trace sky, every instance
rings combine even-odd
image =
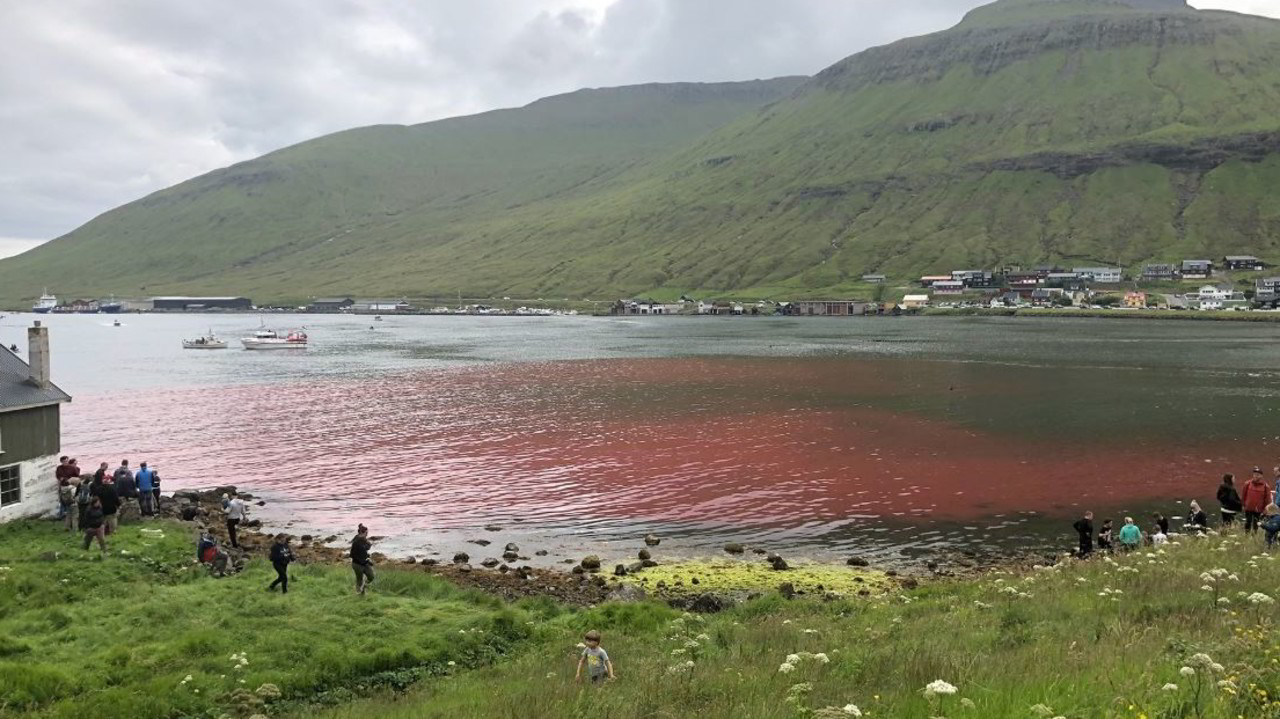
[[[947,28],[985,0],[393,0],[260,0],[238,3],[137,0],[0,1],[0,257],[12,255],[67,232],[107,210],[202,173],[336,130],[378,123],[410,124],[526,103],[575,89],[651,82],[740,80],[812,73],[869,46]],[[1192,0],[1195,6],[1280,16],[1280,0]]]

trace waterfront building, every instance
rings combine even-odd
[[[198,297],[170,296],[152,298],[151,303],[154,311],[188,311],[195,312],[225,310],[253,310],[252,300],[244,297]]]
[[[1142,309],[1146,307],[1147,301],[1147,294],[1142,292],[1128,292],[1124,295],[1123,302],[1123,306],[1127,308],[1136,309]]]
[[[1230,288],[1219,287],[1214,285],[1206,285],[1201,287],[1195,295],[1187,295],[1186,300],[1187,306],[1192,309],[1209,310],[1219,310],[1246,307],[1248,303],[1242,292],[1237,292]]]
[[[859,316],[867,314],[869,304],[851,300],[799,300],[791,303],[786,307],[785,314],[793,316]]]
[[[307,307],[307,311],[313,313],[335,313],[349,310],[355,303],[351,297],[344,298],[318,298],[312,301]]]
[[[910,294],[904,296],[901,304],[902,308],[907,310],[920,309],[928,306],[930,299],[928,295],[920,294]]]
[[[349,309],[357,313],[369,313],[373,314],[384,313],[407,313],[413,310],[412,304],[403,299],[372,299],[353,302]]]
[[[60,406],[72,398],[51,382],[48,329],[38,321],[28,330],[28,363],[8,349],[0,347],[0,522],[50,513],[56,508],[57,496],[54,475],[60,450]]]

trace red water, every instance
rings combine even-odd
[[[126,396],[78,397],[66,412],[64,449],[88,466],[125,457],[159,467],[167,490],[232,483],[271,499],[275,519],[333,531],[364,520],[388,535],[474,529],[490,522],[524,521],[551,534],[618,536],[639,527],[698,527],[709,543],[745,531],[796,542],[891,525],[983,524],[983,535],[1004,517],[1029,512],[1071,514],[1086,506],[1109,507],[1176,498],[1208,500],[1217,473],[1252,461],[1236,446],[1178,440],[1119,441],[1107,436],[1049,438],[976,415],[966,407],[1040,401],[1032,387],[1003,371],[967,375],[964,387],[953,386],[954,370],[915,361],[908,372],[899,362],[660,359],[511,364],[384,376],[378,379],[158,391]]]

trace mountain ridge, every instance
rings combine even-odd
[[[901,277],[964,266],[1039,263],[1070,257],[1126,265],[1191,255],[1250,254],[1280,259],[1280,210],[1267,198],[1280,178],[1280,22],[1232,13],[1192,10],[1167,1],[1148,6],[1096,0],[1004,0],[974,11],[952,29],[864,50],[816,74],[697,123],[699,132],[664,133],[661,116],[643,92],[620,94],[630,102],[593,104],[589,120],[558,114],[573,98],[526,106],[519,118],[539,117],[537,140],[572,150],[573,162],[536,153],[498,114],[442,121],[445,140],[383,127],[362,128],[304,143],[307,155],[283,164],[275,153],[212,176],[221,184],[194,186],[203,214],[180,202],[160,218],[206,238],[152,258],[150,272],[172,272],[172,290],[245,292],[270,298],[336,293],[497,296],[509,294],[606,298],[619,294],[700,292],[762,296],[857,295],[860,275],[876,271]],[[78,247],[127,245],[127,232],[141,232],[135,217],[117,229],[93,222],[23,262],[0,261],[0,286],[19,277],[30,287]],[[273,201],[258,214],[237,215],[268,187]],[[633,155],[619,156],[608,144],[624,138]],[[279,284],[292,273],[305,277],[305,288]]]

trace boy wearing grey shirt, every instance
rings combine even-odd
[[[614,669],[606,651],[600,647],[601,634],[597,631],[593,630],[586,633],[584,640],[586,645],[579,661],[574,681],[581,681],[584,666],[586,667],[588,677],[593,684],[604,681],[606,678],[611,680],[615,678]]]

